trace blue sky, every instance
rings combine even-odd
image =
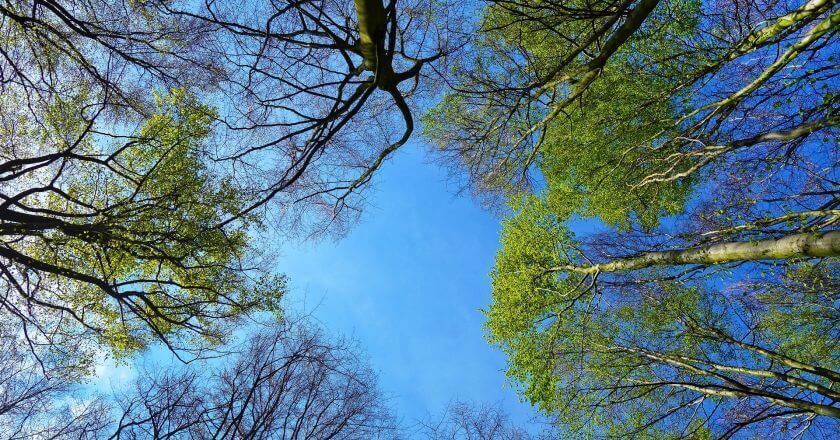
[[[289,307],[312,314],[328,332],[353,336],[368,353],[372,367],[378,371],[382,389],[393,397],[393,405],[406,423],[442,412],[452,399],[501,404],[516,422],[526,424],[533,416],[530,406],[520,402],[514,390],[505,385],[503,355],[484,340],[481,309],[490,303],[489,273],[498,244],[499,220],[466,196],[456,196],[442,169],[427,160],[422,145],[406,146],[381,169],[360,222],[343,239],[286,247],[279,261],[280,269],[290,277]]]
[[[291,284],[285,307],[293,314],[309,314],[331,335],[352,337],[367,354],[372,368],[378,372],[381,390],[391,398],[391,405],[406,427],[411,428],[417,421],[440,415],[452,400],[499,404],[519,426],[530,426],[535,414],[528,404],[520,402],[515,390],[505,384],[504,356],[484,340],[482,309],[490,303],[490,271],[498,244],[499,218],[481,208],[469,196],[457,196],[443,169],[428,161],[425,146],[415,144],[404,147],[379,171],[361,219],[344,238],[314,242],[283,244],[276,270],[287,275]],[[137,364],[158,367],[175,364],[166,351],[157,347],[135,361],[135,367],[114,365],[111,361],[101,361],[92,386],[106,392],[119,389],[129,383]]]
[[[482,309],[490,304],[490,272],[498,245],[500,219],[466,195],[458,196],[444,169],[428,160],[428,147],[419,139],[402,148],[375,174],[360,221],[342,238],[303,243],[283,242],[276,270],[289,276],[290,288],[285,307],[293,314],[311,314],[329,335],[353,337],[368,356],[370,365],[378,374],[382,391],[391,398],[391,405],[407,428],[430,417],[438,417],[453,400],[499,405],[518,426],[532,426],[536,413],[506,384],[504,355],[484,340]],[[128,365],[117,365],[108,360],[100,361],[92,387],[107,392],[125,387],[134,376],[133,369],[178,365],[167,351],[157,346]]]

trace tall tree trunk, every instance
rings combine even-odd
[[[799,233],[776,239],[767,239],[750,242],[728,242],[701,247],[667,251],[649,252],[633,257],[587,266],[566,265],[554,267],[552,271],[568,271],[586,274],[635,270],[655,266],[664,266],[694,264],[716,264],[739,261],[786,259],[797,257],[827,257],[840,256],[840,230],[815,233]]]
[[[358,49],[363,58],[362,69],[374,72],[376,85],[383,89],[388,89],[392,85],[394,74],[391,60],[385,46],[388,16],[382,0],[354,0],[357,17],[357,22],[360,38]]]

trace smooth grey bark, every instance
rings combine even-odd
[[[551,271],[568,271],[586,274],[635,270],[655,266],[662,266],[696,264],[717,264],[738,261],[786,259],[797,257],[829,257],[840,256],[840,231],[827,231],[795,234],[775,239],[767,239],[749,242],[727,242],[702,247],[667,251],[649,252],[633,257],[587,266],[565,265],[554,267]]]

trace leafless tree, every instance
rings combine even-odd
[[[91,365],[79,359],[80,353],[67,346],[63,352],[51,345],[34,349],[28,346],[29,341],[8,325],[1,325],[0,330],[0,439],[33,439],[92,438],[106,431],[109,415],[103,399],[93,397],[85,398],[77,393],[75,388],[86,374]]]
[[[458,439],[471,440],[526,440],[538,438],[530,434],[525,430],[514,425],[509,421],[509,417],[500,406],[491,404],[484,404],[477,406],[466,402],[456,401],[448,406],[443,414],[438,418],[421,422],[420,435],[430,440],[454,440]]]
[[[120,399],[119,407],[121,415],[111,438],[166,438],[331,439],[391,438],[397,435],[396,424],[376,383],[375,375],[359,358],[356,348],[344,341],[331,341],[318,330],[301,323],[287,323],[253,336],[231,363],[211,372],[196,370],[161,372],[147,371],[142,374],[131,392]]]
[[[232,348],[228,355],[203,363],[183,364],[164,370],[151,368],[139,369],[137,377],[125,388],[109,396],[102,393],[106,390],[86,388],[83,383],[93,365],[86,352],[58,353],[49,351],[60,345],[46,345],[36,354],[25,346],[25,338],[3,336],[0,363],[0,439],[145,439],[149,438],[234,439],[388,439],[399,436],[397,423],[376,383],[376,376],[360,357],[357,346],[345,340],[331,339],[305,320],[293,322],[274,323],[244,341],[240,349]]]

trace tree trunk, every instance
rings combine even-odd
[[[664,266],[694,264],[716,264],[739,261],[786,259],[797,257],[827,257],[840,256],[840,231],[829,231],[818,233],[805,233],[795,234],[776,239],[768,239],[751,242],[729,242],[696,248],[646,253],[637,256],[589,266],[564,265],[555,267],[552,271],[568,271],[586,274],[635,270],[655,266]]]
[[[362,69],[374,72],[376,86],[386,90],[393,82],[394,73],[391,64],[391,60],[386,50],[386,37],[388,16],[381,0],[354,0],[357,17],[357,22],[360,38],[358,49],[363,58]]]

